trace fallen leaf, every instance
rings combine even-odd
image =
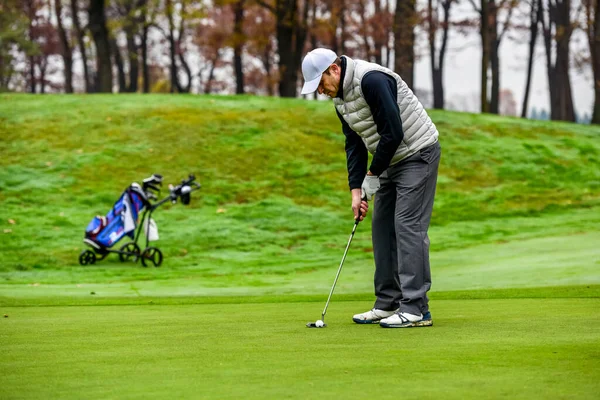
[[[52,165],[52,162],[48,161],[45,165],[49,167],[53,166]]]
[[[222,208],[220,208],[215,212],[220,213],[225,213],[226,211],[226,209]]]
[[[9,224],[13,224],[12,225],[16,224],[15,220],[11,219],[8,219]]]
[[[12,233],[12,229],[4,229],[4,231],[2,232],[7,233]]]

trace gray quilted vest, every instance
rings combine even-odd
[[[374,70],[383,72],[394,78],[397,83],[397,99],[404,136],[402,141],[392,159],[390,165],[394,164],[424,148],[433,144],[438,140],[438,131],[419,101],[408,86],[398,74],[377,64],[359,60],[353,60],[345,55],[346,68],[343,86],[343,100],[339,98],[333,99],[336,109],[348,124],[362,139],[370,153],[374,155],[380,139],[370,108],[363,97],[361,85],[362,78],[366,73]]]

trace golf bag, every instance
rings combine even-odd
[[[163,178],[160,174],[155,174],[144,180],[142,186],[134,182],[125,190],[106,216],[97,216],[93,218],[86,228],[84,242],[92,249],[82,251],[79,257],[79,263],[83,265],[94,264],[98,261],[103,259],[110,253],[117,253],[121,261],[141,259],[142,265],[146,268],[151,262],[156,268],[162,264],[163,257],[162,253],[158,248],[149,246],[150,241],[158,241],[158,230],[155,222],[152,218],[153,211],[169,200],[175,204],[179,198],[184,205],[190,204],[191,192],[201,187],[195,180],[195,176],[190,174],[187,180],[183,180],[179,186],[169,185],[169,195],[163,199],[159,201],[155,192],[159,193]],[[146,239],[146,245],[143,251],[139,248],[138,241],[143,228]],[[125,237],[129,237],[130,241],[126,242],[117,251],[110,248]]]
[[[95,216],[86,228],[84,243],[98,249],[106,249],[111,247],[126,235],[133,239],[137,225],[138,217],[141,211],[150,205],[148,198],[141,188],[138,183],[132,183],[124,192],[120,198],[106,216]]]

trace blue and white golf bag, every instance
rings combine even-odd
[[[131,259],[135,261],[141,260],[143,266],[153,265],[158,268],[163,260],[162,252],[156,247],[150,245],[150,243],[159,239],[157,226],[151,215],[158,207],[167,202],[176,203],[180,199],[184,205],[190,204],[192,190],[200,189],[201,185],[195,182],[195,178],[192,173],[177,186],[169,185],[169,195],[160,200],[154,192],[160,192],[159,188],[162,184],[162,175],[154,174],[150,177],[143,180],[143,187],[134,182],[127,188],[106,216],[95,216],[87,226],[83,243],[93,248],[80,252],[79,263],[83,265],[95,264],[97,260],[102,260],[110,253],[117,253],[121,262]],[[132,241],[127,241],[118,249],[111,250],[110,248],[126,236],[130,237]],[[145,246],[142,250],[138,243],[142,229],[146,239]]]
[[[133,182],[125,191],[106,216],[97,216],[87,225],[84,242],[89,245],[99,250],[103,250],[111,247],[126,235],[133,239],[138,222],[138,217],[143,210],[150,205],[146,194],[142,189],[139,184]]]

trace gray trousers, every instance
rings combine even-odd
[[[381,189],[375,194],[372,219],[372,238],[374,251],[375,269],[374,283],[376,296],[375,309],[392,310],[400,307],[400,311],[418,315],[428,312],[428,300],[427,293],[431,286],[431,278],[429,258],[429,243],[428,232],[434,200],[441,150],[439,143],[435,143],[387,169],[380,177]]]

